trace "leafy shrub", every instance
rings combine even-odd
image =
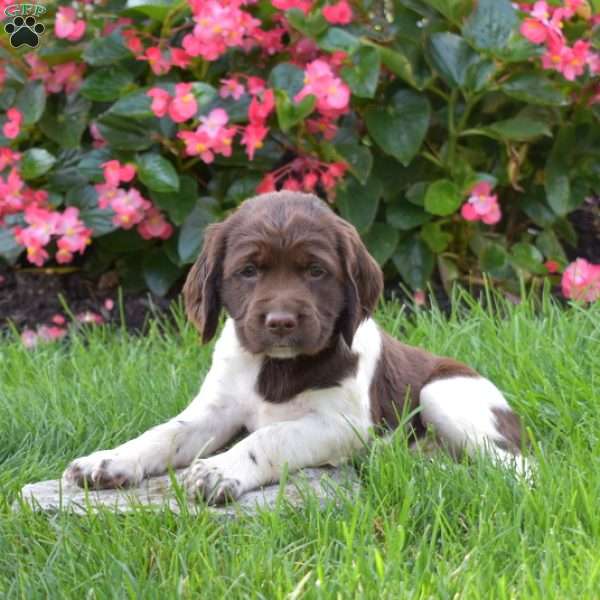
[[[415,291],[423,289],[437,269],[444,285],[486,273],[498,284],[513,290],[520,276],[530,280],[558,276],[568,263],[563,244],[575,245],[576,234],[567,217],[588,197],[600,196],[600,33],[600,1],[572,0],[517,5],[506,0],[409,0],[324,3],[320,0],[127,0],[53,6],[38,19],[46,26],[39,48],[10,49],[6,36],[0,58],[0,253],[4,261],[41,265],[77,261],[93,275],[116,268],[125,286],[146,286],[158,294],[166,293],[197,255],[206,224],[221,217],[254,192],[283,188],[316,191],[356,226],[389,278],[398,275]],[[600,293],[600,268],[581,260],[571,266],[563,289],[568,296],[595,299]]]

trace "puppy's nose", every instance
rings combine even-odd
[[[291,333],[297,326],[297,319],[293,313],[282,311],[273,311],[275,312],[270,312],[266,315],[265,322],[266,326],[270,332],[279,335],[285,335]]]

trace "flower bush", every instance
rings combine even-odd
[[[47,5],[41,46],[12,48],[4,36],[0,52],[0,257],[7,262],[43,266],[73,262],[93,274],[116,269],[124,286],[147,287],[161,295],[168,291],[198,254],[204,227],[254,193],[282,189],[316,191],[357,227],[389,278],[399,277],[420,297],[429,280],[436,275],[447,288],[455,281],[479,281],[483,272],[504,289],[517,290],[520,278],[532,282],[551,277],[567,297],[590,302],[600,296],[600,267],[581,258],[570,264],[564,246],[574,247],[577,236],[567,216],[587,199],[600,197],[600,0],[518,3],[501,0],[188,0],[97,0]],[[12,3],[0,0],[1,11]]]

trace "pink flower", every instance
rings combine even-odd
[[[142,221],[147,210],[151,208],[151,203],[143,197],[138,190],[133,187],[126,191],[121,190],[111,201],[111,207],[116,214],[113,218],[113,223],[118,226],[124,229],[130,229]]]
[[[56,37],[69,40],[70,41],[78,41],[84,35],[86,27],[85,21],[81,20],[77,20],[77,14],[74,8],[70,7],[62,6],[58,8],[55,21],[55,33]]]
[[[93,139],[93,144],[92,144],[94,148],[101,148],[107,145],[106,140],[102,136],[96,123],[92,122],[89,126],[90,135]]]
[[[4,84],[6,79],[6,70],[4,67],[0,66],[0,90],[2,90]]]
[[[54,67],[49,75],[45,79],[45,88],[48,93],[59,93],[64,90],[67,94],[75,92],[79,89],[82,83],[85,70],[85,64],[81,63],[69,62]]]
[[[186,69],[190,66],[191,58],[184,49],[172,47],[170,49],[171,61],[172,65],[176,66],[179,68]]]
[[[101,315],[89,310],[76,315],[76,320],[83,324],[89,324],[100,325],[104,323],[104,320]]]
[[[250,76],[247,80],[248,91],[250,95],[256,95],[261,93],[265,90],[266,84],[265,80],[259,77]]]
[[[107,184],[112,187],[117,187],[121,181],[130,182],[135,177],[136,171],[135,165],[129,163],[123,165],[117,160],[111,160],[102,164],[104,172],[104,177]]]
[[[140,60],[147,60],[153,73],[160,76],[168,73],[172,67],[168,57],[163,53],[160,47],[156,46],[147,48],[145,53],[137,57]]]
[[[137,57],[138,57],[144,53],[144,46],[136,31],[127,29],[128,30],[123,30],[122,34],[126,41],[126,45],[129,50]]]
[[[347,24],[351,22],[353,17],[352,9],[351,8],[346,0],[341,0],[333,5],[325,6],[322,10],[322,14],[327,21],[332,24]]]
[[[189,0],[196,24],[192,33],[187,35],[183,38],[182,45],[186,52],[193,57],[199,56],[208,61],[215,61],[231,47],[246,47],[254,43],[253,37],[261,22],[240,8],[241,1],[219,0]]]
[[[19,161],[22,156],[18,153],[13,151],[8,147],[0,147],[0,172],[2,172],[7,166],[11,166]]]
[[[341,114],[347,110],[350,98],[350,89],[342,80],[336,77],[330,65],[324,59],[317,59],[308,64],[305,71],[304,88],[293,98],[297,102],[312,94],[317,98],[317,108],[323,115],[332,114]]]
[[[8,121],[3,125],[3,133],[6,138],[10,139],[14,139],[19,135],[22,122],[23,119],[22,114],[18,109],[13,107],[9,109],[6,113]]]
[[[556,261],[554,260],[547,260],[544,264],[549,273],[554,273],[558,272],[560,268],[560,264]]]
[[[182,131],[177,134],[177,137],[183,140],[186,146],[186,154],[190,156],[200,156],[205,163],[211,163],[214,159],[214,155],[211,150],[212,146],[212,141],[208,134],[198,128],[195,132],[187,131]]]
[[[253,160],[255,151],[263,146],[263,141],[268,133],[268,128],[259,124],[251,124],[245,127],[241,142],[246,148],[246,152],[250,160]]]
[[[313,0],[272,0],[272,5],[280,10],[286,11],[292,9],[297,9],[301,10],[304,14],[308,14],[311,9],[313,4]]]
[[[51,72],[50,68],[47,63],[38,57],[35,53],[32,52],[25,55],[25,60],[31,68],[29,75],[29,80],[40,80],[45,81]]]
[[[167,114],[171,97],[168,92],[160,88],[156,87],[149,90],[146,94],[152,98],[151,109],[155,115],[160,118],[164,117]]]
[[[600,298],[600,264],[593,264],[582,258],[578,258],[565,269],[562,278],[562,289],[564,297],[587,302],[592,302]]]
[[[275,99],[273,90],[267,88],[262,94],[262,102],[257,95],[253,97],[248,110],[248,117],[251,124],[264,124],[275,107]]]
[[[192,83],[180,83],[175,86],[176,97],[171,102],[168,109],[169,115],[172,120],[177,123],[182,123],[196,115],[198,108],[197,102],[192,90]]]
[[[59,326],[63,326],[66,322],[66,320],[64,316],[60,314],[55,314],[51,319],[52,323]]]
[[[79,209],[75,207],[67,207],[63,213],[60,220],[57,225],[56,234],[61,236],[57,243],[59,250],[63,252],[63,258],[65,258],[67,253],[71,254],[70,259],[62,262],[69,262],[72,257],[72,253],[77,252],[83,254],[86,248],[91,242],[91,238],[92,230],[86,227],[79,217]]]
[[[209,137],[213,138],[217,137],[222,128],[227,124],[229,118],[227,113],[224,109],[218,108],[219,109],[214,109],[206,116],[201,117],[202,125],[200,129],[209,135]]]
[[[50,342],[55,341],[61,339],[66,335],[67,331],[61,327],[41,325],[37,330],[37,335],[39,340],[45,342]]]
[[[415,305],[420,306],[424,306],[426,303],[426,295],[424,291],[420,289],[419,289],[414,292],[413,297],[413,298]]]
[[[110,298],[105,299],[103,306],[109,312],[113,310],[114,306],[114,301]]]
[[[469,197],[467,201],[461,208],[461,214],[464,219],[468,221],[481,221],[489,225],[497,223],[502,217],[498,201],[497,195],[491,195],[492,187],[487,181],[483,181],[476,184],[472,189]]]
[[[159,238],[165,240],[171,237],[174,228],[168,223],[160,212],[154,207],[147,212],[144,220],[138,225],[137,230],[141,237],[148,240],[154,238]]]
[[[520,32],[526,39],[535,44],[541,44],[545,42],[547,38],[547,29],[542,22],[533,18],[527,18],[522,23],[520,27]]]
[[[34,348],[39,342],[37,333],[31,329],[27,328],[22,331],[20,336],[23,346],[28,349]]]
[[[245,93],[245,89],[243,85],[235,78],[230,78],[226,79],[221,79],[221,86],[219,90],[219,94],[221,98],[231,97],[235,100],[239,100],[240,97]]]
[[[582,40],[578,40],[571,49],[566,48],[563,52],[562,74],[567,80],[572,81],[583,74],[588,60],[588,55],[590,47],[590,43]]]

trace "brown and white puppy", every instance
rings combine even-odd
[[[278,480],[286,465],[290,472],[304,467],[339,463],[361,446],[377,426],[396,428],[401,413],[416,411],[409,425],[411,433],[421,437],[431,427],[440,443],[454,453],[487,453],[496,462],[525,474],[527,467],[521,453],[521,428],[517,417],[497,388],[466,365],[403,344],[383,332],[370,317],[383,290],[381,268],[368,253],[355,229],[315,196],[284,191],[250,198],[224,222],[207,227],[203,249],[185,284],[184,293],[188,314],[207,343],[216,333],[222,307],[229,316],[214,349],[212,365],[196,398],[181,414],[115,449],[100,451],[72,462],[63,475],[66,481],[98,487],[133,485],[148,476],[164,473],[168,467],[188,468],[185,479],[188,491],[215,503],[237,497],[246,491]],[[223,453],[215,453],[245,428],[250,434]]]

